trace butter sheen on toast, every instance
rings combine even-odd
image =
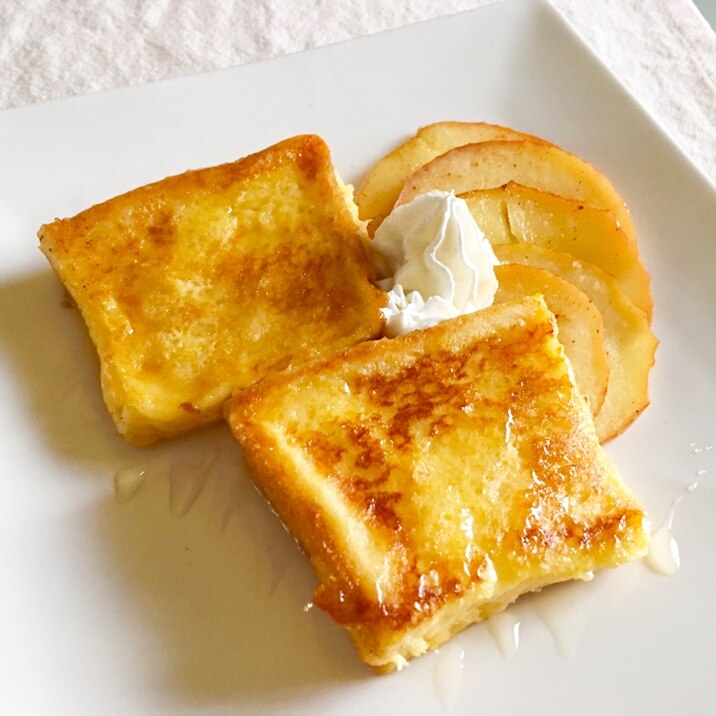
[[[309,555],[320,582],[313,601],[350,632],[362,660],[378,670],[390,670],[448,640],[460,630],[503,609],[523,593],[569,579],[589,579],[594,569],[614,566],[644,555],[649,544],[648,526],[641,506],[625,487],[598,442],[587,404],[574,386],[552,316],[540,296],[508,302],[400,338],[362,343],[332,357],[267,377],[226,404],[227,420],[243,447],[255,482]]]
[[[221,419],[223,403],[233,391],[246,387],[270,371],[325,355],[379,334],[384,295],[371,285],[372,271],[364,246],[364,234],[349,192],[336,176],[326,144],[317,135],[296,136],[235,162],[173,176],[104,202],[68,219],[58,220],[39,229],[40,247],[81,311],[99,355],[104,398],[119,431],[131,444],[145,444]]]

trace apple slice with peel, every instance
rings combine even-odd
[[[556,146],[543,141],[531,139],[518,141],[486,141],[459,146],[437,157],[415,171],[407,178],[395,204],[406,203],[419,195],[435,189],[450,191],[460,194],[476,189],[492,188],[513,182],[583,202],[612,212],[631,242],[635,243],[636,231],[623,200],[607,178],[588,162]]]
[[[497,257],[502,263],[534,266],[551,272],[571,283],[588,297],[601,313],[604,325],[604,341],[609,371],[609,377],[605,399],[594,420],[599,439],[603,442],[615,437],[628,427],[649,404],[648,389],[648,376],[654,361],[654,354],[658,343],[651,330],[645,314],[624,295],[615,279],[589,262],[581,261],[568,254],[532,245],[511,244],[493,247]]]
[[[469,192],[460,196],[466,201],[476,222],[493,245],[508,243],[532,244],[569,253],[579,259],[591,262],[616,279],[625,295],[651,318],[653,309],[649,275],[642,263],[636,247],[619,227],[612,213],[577,201],[513,183],[503,187]]]
[[[377,219],[377,224],[390,212],[406,179],[412,172],[436,157],[458,146],[490,140],[521,140],[532,136],[502,126],[479,122],[460,122],[450,121],[431,124],[421,128],[414,136],[403,143],[377,162],[368,173],[356,193],[355,199],[361,220]]]
[[[554,313],[558,327],[558,337],[572,366],[576,385],[589,402],[592,415],[596,415],[603,404],[608,385],[609,371],[603,337],[603,320],[601,314],[585,294],[568,282],[551,272],[531,266],[516,264],[505,264],[494,267],[499,284],[494,303],[520,299],[528,295],[542,294],[550,310]]]

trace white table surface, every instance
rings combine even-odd
[[[78,0],[1,0],[0,5],[0,109],[181,76],[238,65],[361,36],[489,4],[492,0],[351,0],[333,3],[320,0],[235,0],[229,3],[216,0],[138,0],[132,3],[115,0],[101,2]],[[716,35],[690,0],[603,0],[593,4],[578,0],[556,0],[552,1],[600,57],[713,182],[716,175]]]

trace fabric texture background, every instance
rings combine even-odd
[[[238,65],[374,33],[490,4],[491,0],[346,0],[340,3],[329,0],[132,0],[0,0],[0,109],[135,84],[144,83]],[[608,66],[711,179],[716,183],[716,36],[690,0],[601,0],[592,4],[579,0],[552,0],[555,5]]]

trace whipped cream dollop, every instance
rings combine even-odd
[[[376,231],[372,244],[374,259],[380,278],[379,287],[388,292],[388,305],[381,311],[386,320],[385,334],[390,337],[432,326],[445,319],[472,312],[491,305],[498,285],[494,270],[498,262],[490,244],[475,222],[464,200],[457,198],[453,192],[431,191],[395,208]]]

